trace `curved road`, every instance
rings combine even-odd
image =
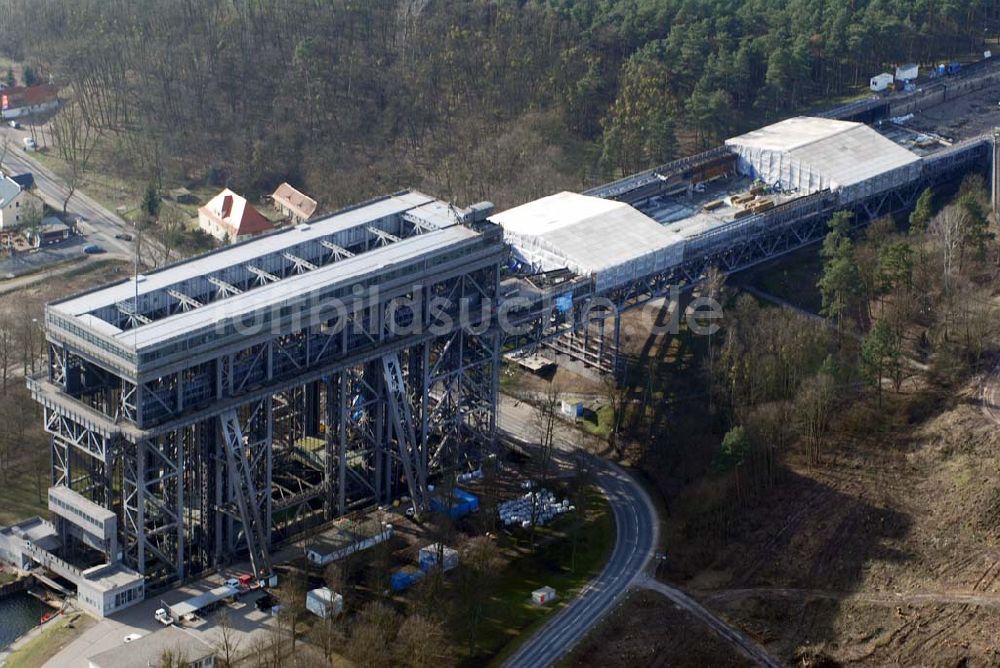
[[[658,540],[658,525],[655,510],[642,487],[617,465],[595,457],[597,465],[597,481],[607,497],[613,512],[616,529],[616,542],[609,560],[599,575],[582,590],[573,601],[551,618],[506,661],[504,665],[516,668],[552,665],[572,648],[616,603],[643,572],[651,557]]]

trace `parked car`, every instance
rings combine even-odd
[[[169,614],[165,608],[160,608],[156,610],[154,616],[155,620],[165,626],[173,625],[174,620]]]
[[[231,587],[240,588],[241,584],[237,578],[230,578],[225,581],[224,585]]]
[[[95,244],[91,244],[84,247],[84,253],[89,254],[99,254],[104,252],[104,249],[98,245]]]
[[[13,128],[14,129],[20,129],[21,127],[20,123],[18,121],[14,120],[10,120],[8,123],[9,127]]]
[[[133,238],[131,234],[123,232],[115,234],[115,238],[126,241],[132,241]]]
[[[36,151],[38,148],[36,141],[30,137],[24,137],[23,142],[26,151]]]

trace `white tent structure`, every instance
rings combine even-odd
[[[863,124],[815,117],[794,117],[728,140],[725,144],[738,155],[738,168],[740,172],[786,190],[796,190],[805,195],[826,189],[840,192],[845,203],[873,195],[919,177],[920,157]]]
[[[683,238],[629,205],[621,202],[567,192],[561,193],[536,200],[492,216],[490,220],[502,226],[506,239],[514,248],[521,261],[542,272],[566,267],[578,275],[592,276],[598,291],[612,289],[643,276],[653,274],[679,264],[683,257]]]

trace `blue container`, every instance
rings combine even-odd
[[[454,494],[456,498],[467,504],[469,508],[469,512],[474,512],[479,510],[480,504],[477,496],[465,490],[456,487]]]
[[[420,580],[424,575],[423,571],[412,571],[400,570],[393,574],[390,579],[390,587],[392,591],[401,591],[405,590]]]

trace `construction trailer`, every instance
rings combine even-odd
[[[116,541],[123,562],[145,576],[147,588],[154,591],[248,556],[260,580],[271,572],[270,553],[274,544],[354,510],[408,495],[419,512],[426,506],[427,479],[444,470],[467,468],[494,439],[500,341],[495,329],[476,329],[486,306],[495,302],[505,250],[499,228],[484,221],[491,204],[461,210],[417,192],[405,190],[291,228],[49,304],[45,313],[48,360],[46,371],[27,381],[34,398],[44,406],[45,428],[51,435],[51,486],[67,488],[116,516]]]
[[[895,79],[891,73],[881,73],[870,78],[870,90],[874,92],[881,92],[886,90],[893,84]]]

